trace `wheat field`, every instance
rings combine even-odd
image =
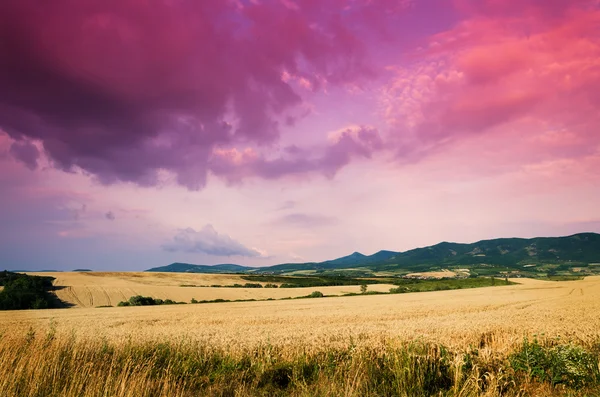
[[[600,394],[600,277],[590,277],[583,280],[559,282],[520,279],[518,285],[431,292],[285,300],[134,307],[80,308],[0,312],[0,388],[6,396],[129,396],[357,396],[592,396]],[[61,275],[56,284],[69,285],[75,291],[104,291],[120,299],[120,294],[152,292],[154,296],[175,297],[176,291],[202,289],[176,286],[190,281],[188,274],[165,277],[161,275],[112,274],[98,275]],[[195,283],[232,283],[234,276],[193,275]],[[203,288],[209,292],[241,293],[233,288]],[[247,293],[263,293],[268,289],[253,289]]]
[[[355,343],[368,344],[381,339],[412,340],[417,338],[453,346],[467,346],[478,341],[482,334],[490,335],[496,349],[506,349],[526,335],[543,334],[547,337],[559,337],[581,340],[598,338],[600,334],[600,277],[589,277],[584,280],[557,282],[521,279],[517,285],[446,291],[386,295],[330,297],[315,299],[195,304],[169,306],[57,309],[36,311],[0,312],[0,333],[25,332],[30,328],[42,330],[52,325],[58,330],[84,337],[105,337],[113,340],[171,338],[190,338],[225,347],[250,346],[266,342],[277,345],[300,346],[346,344],[351,338]],[[200,296],[194,293],[201,290],[209,294],[251,294],[246,296],[261,298],[263,293],[293,294],[303,295],[317,288],[272,289],[195,288],[145,284],[137,282],[131,293],[150,293],[154,296],[177,298]],[[123,287],[112,295],[121,300],[125,290],[132,287],[133,282],[122,279]],[[356,287],[316,287],[325,293],[346,291]],[[175,283],[180,281],[166,280],[160,276],[148,277],[147,282]],[[105,286],[99,281],[93,288],[114,291]],[[92,290],[91,286],[72,286],[75,291],[81,288]],[[108,276],[97,278],[110,284]]]
[[[287,288],[283,289],[273,288],[210,288],[211,284],[222,286],[249,283],[239,275],[217,274],[132,272],[45,272],[43,273],[27,273],[33,275],[55,277],[54,284],[58,298],[74,307],[83,308],[103,306],[115,306],[121,301],[126,301],[132,296],[140,295],[160,299],[170,299],[175,301],[190,302],[192,298],[199,300],[209,300],[222,299],[226,300],[269,299],[305,296],[318,289],[326,295],[340,295],[360,292],[360,286],[341,286],[310,288]],[[368,287],[373,291],[386,292],[394,285],[380,284],[374,284]]]

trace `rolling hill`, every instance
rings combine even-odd
[[[380,251],[372,255],[366,255],[356,252],[344,257],[321,262],[277,264],[273,266],[257,268],[228,264],[211,266],[176,263],[167,266],[154,268],[147,271],[214,273],[259,273],[282,274],[306,271],[321,273],[352,271],[359,271],[375,273],[381,272],[401,274],[432,271],[441,269],[466,268],[473,274],[482,275],[505,274],[516,273],[529,276],[547,276],[576,273],[593,274],[600,272],[600,234],[592,233],[580,233],[571,236],[561,237],[540,237],[528,239],[518,238],[504,238],[484,240],[469,244],[444,242],[435,245],[402,252],[388,251]]]

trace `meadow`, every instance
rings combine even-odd
[[[9,396],[191,396],[195,395],[392,396],[440,395],[445,396],[555,395],[590,396],[600,395],[598,358],[600,354],[600,277],[589,277],[583,280],[567,281],[516,280],[521,284],[494,287],[413,293],[194,305],[60,309],[0,312],[0,388]],[[182,281],[160,279],[161,284],[174,284]],[[270,289],[255,289],[262,294]],[[212,288],[216,293],[226,288]]]

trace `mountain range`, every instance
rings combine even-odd
[[[484,240],[469,244],[444,242],[431,246],[400,252],[383,250],[371,255],[365,255],[358,252],[336,259],[319,262],[297,263],[287,263],[264,267],[251,267],[234,264],[202,265],[175,263],[146,270],[152,272],[236,273],[300,274],[349,272],[371,274],[383,273],[392,274],[433,271],[442,269],[465,268],[470,270],[472,274],[485,275],[489,274],[513,272],[529,275],[547,275],[578,272],[585,274],[594,274],[600,271],[600,233],[580,233],[565,237],[505,238]]]

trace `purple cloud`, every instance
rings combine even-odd
[[[79,168],[95,176],[103,183],[127,181],[143,185],[156,185],[158,170],[168,170],[175,174],[179,183],[191,189],[200,189],[205,185],[207,172],[212,171],[226,178],[236,178],[225,174],[229,170],[212,163],[214,149],[248,143],[259,146],[275,142],[279,136],[279,125],[293,119],[293,108],[303,101],[294,85],[282,77],[285,73],[307,82],[316,90],[323,80],[332,86],[372,77],[374,72],[368,67],[364,32],[376,25],[374,16],[389,13],[389,1],[351,2],[333,0],[297,2],[297,7],[277,1],[243,3],[230,1],[202,2],[176,2],[158,1],[150,5],[131,0],[74,2],[65,0],[49,2],[23,0],[3,2],[0,6],[0,125],[17,142],[11,153],[34,169],[38,153],[25,139],[39,140],[54,167],[67,171]],[[355,142],[342,140],[319,162],[306,162],[299,159],[260,162],[242,174],[255,174],[265,178],[320,169],[330,175],[347,163],[354,154],[365,155]]]
[[[12,143],[10,147],[9,152],[14,158],[22,162],[31,170],[37,169],[38,165],[38,159],[40,155],[38,148],[31,142],[27,140],[23,140],[21,141],[17,141]]]
[[[285,148],[284,152],[280,157],[269,158],[253,150],[249,150],[241,152],[235,149],[217,151],[210,160],[209,167],[213,173],[233,183],[238,182],[248,177],[255,176],[267,179],[277,179],[292,175],[296,175],[312,173],[321,173],[331,178],[342,168],[355,159],[362,158],[370,158],[373,153],[384,149],[384,144],[376,128],[364,127],[350,128],[340,131],[334,141],[324,148],[317,150],[308,150],[293,146]]]

